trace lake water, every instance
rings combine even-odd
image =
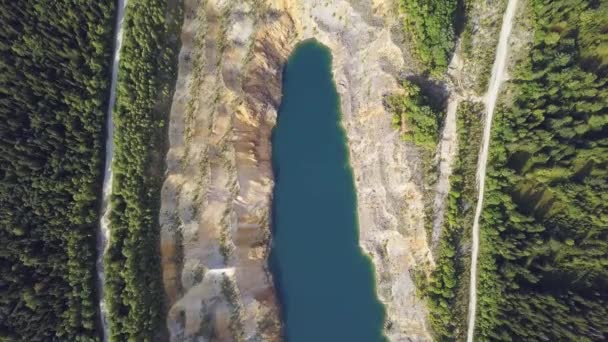
[[[383,305],[377,300],[372,264],[359,248],[355,192],[352,173],[349,163],[345,134],[340,124],[339,97],[331,74],[331,54],[327,48],[311,39],[298,45],[289,60],[284,71],[282,102],[273,136],[273,167],[276,181],[273,203],[273,248],[271,258],[271,266],[281,302],[286,342],[369,342],[384,341],[382,330],[385,315]]]

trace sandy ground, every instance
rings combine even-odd
[[[333,56],[333,73],[341,100],[342,123],[346,131],[357,193],[361,248],[374,263],[378,297],[385,304],[387,315],[385,332],[391,341],[425,341],[431,339],[426,323],[427,311],[423,300],[417,296],[410,272],[433,263],[424,227],[424,206],[418,153],[398,137],[383,102],[385,96],[400,91],[399,78],[402,71],[408,69],[406,52],[393,33],[401,30],[394,2],[387,0],[362,1],[328,0],[205,1],[187,0],[183,27],[178,79],[170,118],[166,181],[163,186],[160,218],[163,274],[166,295],[167,323],[172,342],[196,339],[203,341],[275,341],[281,339],[280,314],[271,275],[267,269],[267,257],[271,241],[269,219],[273,182],[270,153],[270,136],[280,103],[282,67],[296,43],[313,37],[330,48]],[[235,289],[233,296],[225,292],[226,282]]]

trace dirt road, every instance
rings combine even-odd
[[[111,166],[113,158],[113,122],[112,118],[113,110],[116,99],[117,80],[120,52],[123,32],[122,27],[127,0],[118,0],[116,15],[114,48],[111,76],[110,96],[106,116],[105,164],[103,179],[103,192],[100,223],[100,228],[97,234],[97,259],[96,263],[97,273],[97,289],[100,300],[99,309],[101,320],[102,333],[104,342],[108,340],[108,328],[105,305],[103,288],[105,276],[104,275],[104,253],[106,248],[109,235],[109,218],[110,208],[109,204],[111,192],[112,176]]]
[[[509,47],[508,42],[511,31],[514,14],[517,4],[517,0],[509,0],[503,19],[491,77],[487,91],[484,97],[486,109],[484,132],[483,136],[482,147],[479,158],[477,174],[478,186],[479,191],[472,232],[473,240],[472,245],[470,279],[470,294],[469,305],[467,341],[472,342],[474,337],[477,298],[477,266],[479,247],[479,220],[482,212],[486,170],[491,132],[491,127],[493,115],[501,84],[505,77],[506,66]]]

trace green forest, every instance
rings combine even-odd
[[[513,104],[498,110],[494,123],[484,208],[481,224],[479,291],[476,334],[478,340],[604,341],[608,339],[608,79],[608,2],[573,0],[565,1],[531,0],[528,4],[535,26],[534,40],[528,58],[520,64],[509,86],[513,92]]]
[[[436,255],[436,267],[424,292],[428,300],[431,326],[437,340],[442,341],[452,341],[463,340],[466,333],[466,321],[468,302],[469,268],[470,258],[469,247],[471,243],[470,238],[470,230],[473,224],[475,207],[477,200],[476,171],[483,127],[483,113],[484,107],[482,103],[468,102],[459,103],[457,114],[458,149],[452,174],[450,178],[451,187],[448,196],[448,206],[442,233]]]
[[[402,137],[405,141],[412,142],[417,146],[422,148],[427,152],[432,152],[435,148],[438,142],[439,136],[439,128],[443,117],[442,112],[433,107],[428,97],[423,94],[419,86],[407,80],[403,80],[402,85],[402,91],[387,98],[388,107],[393,116],[392,123],[394,128],[401,131]]]
[[[94,341],[98,339],[97,324],[98,320],[95,284],[95,239],[98,226],[99,198],[103,157],[103,131],[110,76],[109,71],[112,49],[114,1],[75,0],[71,1],[40,0],[36,1],[15,0],[0,2],[0,169],[0,306],[0,341]]]
[[[481,226],[475,341],[608,341],[608,0],[529,0],[520,2],[534,27],[530,42],[510,77],[494,118]],[[104,127],[108,101],[116,0],[1,0],[0,11],[0,341],[100,341],[95,265],[104,154]],[[182,10],[180,0],[129,0],[126,12],[114,118],[114,151],[109,243],[105,261],[105,289],[111,342],[165,340],[158,220],[169,114],[176,76]],[[427,226],[432,225],[433,185],[438,173],[435,156],[444,114],[439,93],[445,91],[445,76],[461,24],[464,59],[481,58],[480,75],[490,69],[494,50],[470,52],[478,22],[465,22],[473,6],[486,0],[398,0],[405,37],[420,73],[404,79],[401,91],[385,98],[396,130],[420,158]],[[471,231],[476,201],[476,168],[482,131],[484,105],[463,100],[457,110],[458,146],[442,233],[435,255],[436,265],[427,279],[419,269],[415,281],[428,303],[430,327],[437,341],[461,341],[466,333]],[[234,291],[225,280],[221,285],[236,318],[241,313],[231,300]],[[488,79],[479,78],[475,91],[484,91]]]
[[[405,31],[411,47],[416,57],[421,63],[423,67],[435,76],[439,76],[446,71],[450,61],[451,55],[455,46],[455,28],[454,24],[456,17],[459,1],[457,0],[400,0],[399,4],[400,10],[403,14]]]
[[[161,337],[163,295],[161,280],[158,215],[160,203],[159,195],[164,171],[164,142],[165,128],[170,106],[171,94],[176,74],[176,64],[181,11],[177,3],[164,0],[130,0],[125,15],[123,43],[119,70],[117,100],[114,115],[115,120],[113,178],[111,204],[109,247],[105,257],[106,279],[106,298],[109,313],[111,341],[151,341]]]

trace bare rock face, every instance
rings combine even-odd
[[[410,273],[412,269],[432,262],[424,228],[424,212],[421,190],[414,179],[420,178],[414,155],[391,127],[391,116],[383,105],[384,96],[399,90],[397,75],[406,67],[402,51],[394,42],[390,29],[399,24],[393,2],[389,0],[316,1],[312,0],[186,0],[178,78],[170,120],[166,178],[163,188],[160,218],[163,276],[166,295],[167,323],[172,341],[278,341],[282,338],[279,305],[267,263],[271,237],[270,214],[273,182],[270,139],[281,98],[282,68],[297,42],[313,37],[330,48],[333,56],[333,72],[339,94],[357,191],[361,246],[375,264],[378,297],[386,305],[387,317],[385,332],[391,341],[431,340],[425,324],[426,310],[422,301],[417,297]]]
[[[199,337],[205,340],[230,341],[253,340],[274,341],[280,339],[280,324],[277,299],[267,265],[270,234],[269,220],[270,200],[273,185],[270,152],[270,134],[276,120],[276,109],[280,101],[282,67],[290,50],[288,44],[292,21],[284,14],[268,20],[260,27],[253,7],[245,2],[236,6],[211,2],[201,3],[191,1],[186,4],[177,88],[172,109],[169,132],[170,148],[167,157],[168,174],[163,187],[161,215],[163,275],[168,307],[167,322],[172,341],[179,341]]]

